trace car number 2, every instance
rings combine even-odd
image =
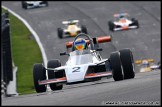
[[[80,72],[80,67],[75,67],[71,69],[75,69],[71,72],[75,73],[73,72]]]

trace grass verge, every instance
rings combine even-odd
[[[14,16],[11,14],[9,14],[10,22],[11,28],[10,26],[11,31],[11,35],[12,59],[14,63],[18,68],[16,79],[17,79],[17,91],[20,95],[22,94],[26,94],[35,93],[34,85],[33,80],[33,67],[34,63],[42,63],[42,55],[38,45],[34,39],[31,38],[33,38],[32,35],[25,25],[19,20]],[[3,13],[4,12],[7,11],[1,8]]]

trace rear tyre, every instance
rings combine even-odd
[[[109,29],[110,31],[114,31],[114,27],[115,27],[114,23],[111,21],[108,22]]]
[[[58,33],[58,37],[60,38],[63,38],[63,29],[59,28],[57,29]]]
[[[46,78],[46,71],[42,64],[34,64],[33,73],[34,84],[36,92],[39,93],[45,92],[47,88],[46,85],[40,85],[39,86],[38,81],[45,80]]]
[[[131,49],[124,49],[119,51],[120,53],[120,57],[123,69],[124,77],[124,79],[130,79],[135,77],[134,64],[133,56],[131,51],[129,50]]]
[[[113,77],[115,81],[119,81],[124,79],[122,71],[122,69],[121,65],[122,67],[120,59],[119,52],[114,52],[110,54],[110,62],[112,70]]]
[[[88,34],[86,26],[82,25],[81,27],[81,31],[86,34]]]
[[[59,72],[57,72],[57,73],[52,70],[48,70],[48,79],[54,79],[60,77],[62,77],[62,74]],[[51,60],[49,61],[48,62],[47,67],[50,68],[54,68],[62,66],[61,65],[60,61],[58,60]],[[64,87],[63,86],[62,84],[55,83],[51,83],[53,84],[49,84],[52,91],[53,89],[53,91],[56,90],[60,90]]]

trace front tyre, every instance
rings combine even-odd
[[[27,3],[24,1],[22,1],[22,8],[27,9],[28,7],[27,8]]]
[[[138,28],[139,28],[139,24],[137,19],[135,22],[134,22],[137,27]]]
[[[130,24],[138,27],[136,28],[139,28],[139,25],[138,20],[137,20],[134,18],[133,18],[130,20],[134,23]]]
[[[47,7],[48,7],[48,3],[49,2],[45,1],[44,2],[46,6]]]
[[[111,21],[108,22],[109,29],[110,31],[114,31],[115,26],[113,22]]]
[[[63,37],[63,29],[59,28],[57,29],[58,35],[58,36],[61,40]]]
[[[39,93],[46,92],[47,87],[45,86],[47,85],[40,85],[39,86],[38,81],[45,80],[46,78],[46,73],[45,69],[42,64],[34,64],[33,73],[34,84],[36,92]]]
[[[81,31],[86,34],[88,34],[86,26],[82,25],[81,27]]]
[[[60,61],[55,59],[56,60],[52,60],[48,61],[47,67],[50,68],[54,68],[62,66],[61,65]],[[54,78],[62,77],[62,74],[59,72],[55,72],[52,70],[48,70],[48,79],[56,79]],[[51,83],[50,85],[49,83],[51,90],[55,91],[53,90],[60,90],[64,87],[63,86],[62,84],[55,83]]]

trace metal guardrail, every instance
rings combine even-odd
[[[7,86],[9,83],[9,82],[13,80],[12,62],[11,47],[10,31],[9,17],[9,13],[7,11],[6,13],[2,13],[1,18],[1,95],[6,95],[6,92]]]

